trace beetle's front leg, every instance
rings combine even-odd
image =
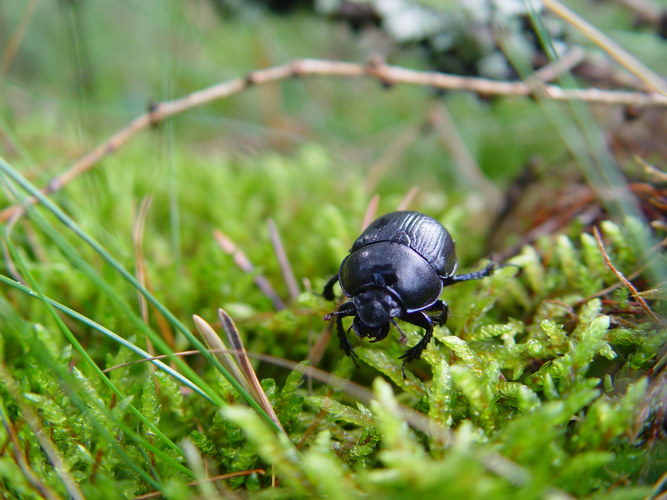
[[[346,355],[351,357],[355,365],[359,367],[356,360],[357,356],[352,347],[346,335],[342,325],[342,316],[338,316],[336,319],[337,334],[339,338],[339,344],[340,348],[344,351]]]
[[[418,360],[432,338],[433,329],[432,320],[422,311],[413,313],[401,315],[400,319],[414,325],[425,329],[424,337],[414,346],[406,351],[399,359],[404,359],[402,369],[403,377],[406,378],[404,369],[405,363]]]
[[[322,295],[326,300],[333,301],[335,297],[334,295],[333,288],[338,281],[338,274],[336,274],[327,282],[323,290]]]
[[[326,321],[331,320],[335,315],[336,319],[336,325],[340,348],[344,351],[346,355],[352,357],[353,360],[358,369],[358,366],[356,359],[357,355],[355,354],[343,328],[342,322],[342,318],[348,316],[353,316],[356,314],[356,310],[352,302],[346,302],[340,306],[340,307],[337,311],[327,314],[324,318]]]

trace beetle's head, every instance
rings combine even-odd
[[[371,288],[360,293],[354,296],[352,300],[356,310],[356,316],[353,326],[356,333],[360,336],[377,336],[377,332],[381,330],[381,327],[387,327],[392,318],[399,316],[402,312],[402,308],[398,301],[388,292],[384,289],[378,288]]]

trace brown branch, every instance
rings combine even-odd
[[[66,184],[90,169],[105,157],[115,152],[142,130],[156,125],[172,116],[203,105],[238,94],[252,86],[272,83],[295,77],[315,76],[364,77],[374,78],[386,85],[405,84],[423,86],[444,90],[459,90],[475,92],[482,95],[529,97],[533,95],[533,87],[521,81],[513,82],[501,81],[414,70],[388,65],[377,61],[367,65],[347,62],[311,59],[299,59],[283,65],[253,71],[247,77],[230,80],[189,94],[181,98],[156,104],[147,112],[139,116],[127,125],[116,132],[104,142],[80,158],[61,174],[53,178],[41,191],[45,194],[56,192],[63,188]],[[656,93],[614,91],[595,89],[565,89],[555,85],[546,85],[541,90],[545,97],[558,101],[583,101],[596,104],[615,105],[630,105],[640,107],[667,107],[667,96]],[[23,213],[25,209],[19,205],[13,205],[0,211],[0,222],[4,222],[15,213]],[[36,203],[35,198],[29,198],[26,203]]]
[[[226,235],[216,228],[213,232],[214,238],[220,247],[228,254],[232,256],[236,265],[242,270],[247,273],[253,273],[255,268],[245,253]],[[283,310],[287,307],[277,294],[268,280],[264,275],[256,274],[253,279],[254,283],[271,302],[275,310]]]
[[[601,253],[607,265],[617,277],[630,292],[631,295],[640,303],[641,307],[645,310],[646,314],[654,320],[656,324],[663,324],[663,321],[655,314],[636,288],[613,264],[605,248],[599,231],[597,227],[594,227],[594,235]]]

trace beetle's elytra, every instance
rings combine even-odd
[[[432,337],[433,325],[444,325],[447,319],[448,305],[439,299],[443,287],[464,281],[483,278],[491,274],[496,264],[492,262],[479,271],[461,275],[454,275],[457,263],[454,241],[448,231],[435,218],[413,211],[398,211],[381,216],[370,224],[354,243],[348,256],[342,261],[339,271],[325,286],[323,294],[329,301],[334,299],[333,287],[338,280],[345,295],[351,299],[344,303],[336,311],[325,316],[326,321],[336,317],[337,331],[341,347],[347,355],[355,356],[342,325],[342,318],[346,316],[355,317],[351,327],[360,338],[369,337],[374,343],[385,338],[392,323],[398,328],[395,318],[399,319],[423,328],[425,332],[421,340],[402,355],[403,363],[419,359]]]

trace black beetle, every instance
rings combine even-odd
[[[481,270],[462,275],[454,275],[457,264],[454,241],[448,231],[435,218],[413,211],[398,211],[381,216],[370,224],[354,243],[348,256],[342,261],[339,271],[325,286],[323,296],[330,301],[334,299],[333,287],[338,280],[343,291],[351,300],[342,304],[336,311],[326,315],[324,320],[330,320],[335,316],[340,345],[347,355],[355,355],[342,327],[342,317],[355,316],[351,327],[360,338],[370,337],[374,343],[385,338],[392,322],[398,329],[396,318],[425,329],[424,336],[416,345],[406,351],[399,359],[403,359],[403,377],[405,363],[419,359],[432,337],[433,325],[444,325],[448,315],[448,305],[439,299],[443,287],[468,280],[479,279],[491,275],[496,263],[491,262]]]

